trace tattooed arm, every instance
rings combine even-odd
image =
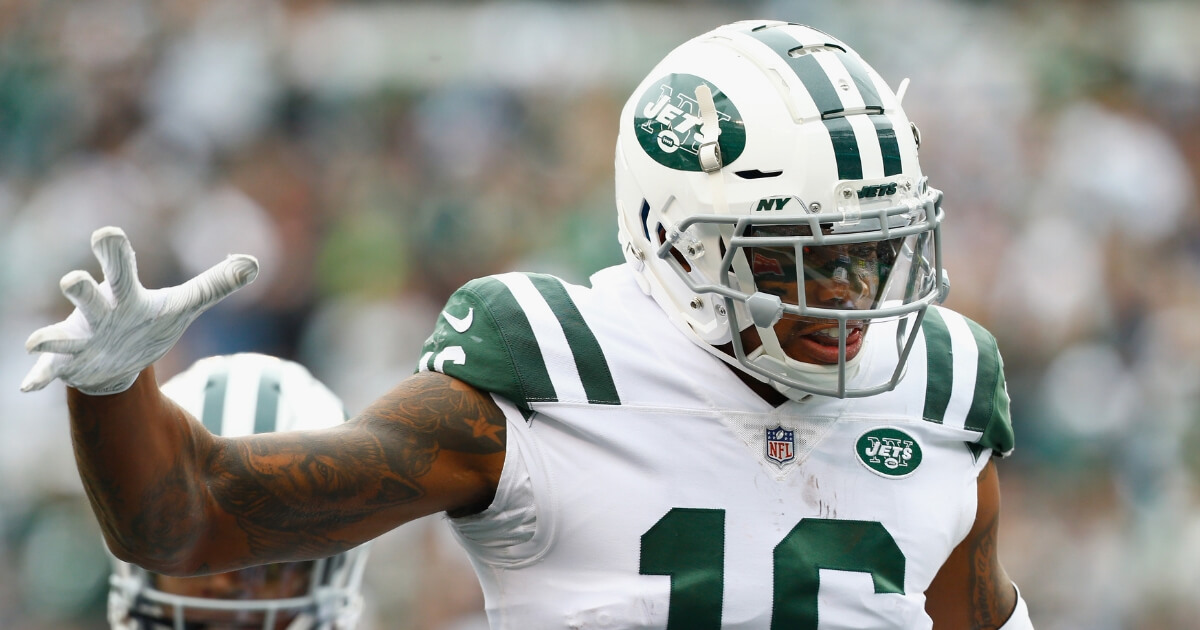
[[[978,502],[975,522],[967,536],[955,549],[939,571],[927,592],[926,610],[934,620],[934,629],[977,630],[994,630],[1004,625],[1016,606],[1017,597],[1015,588],[999,560],[997,537],[999,526],[1000,500],[998,476],[993,462],[989,462],[980,473],[977,484]]]
[[[218,572],[251,565],[328,556],[365,542],[409,520],[442,511],[461,516],[485,509],[492,499],[503,463],[505,443],[505,418],[488,395],[441,373],[422,372],[407,379],[356,418],[332,429],[264,434],[237,438],[218,438],[158,391],[152,368],[147,368],[128,391],[110,396],[90,396],[68,388],[74,450],[84,486],[110,547],[118,557],[160,573],[187,574]]]

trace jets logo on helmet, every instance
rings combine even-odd
[[[654,83],[644,92],[634,119],[635,131],[639,142],[648,155],[660,164],[669,168],[686,171],[702,171],[698,151],[702,144],[713,140],[704,136],[699,102],[696,97],[696,88],[706,84],[712,92],[721,132],[718,140],[723,158],[730,162],[741,154],[745,144],[745,135],[739,131],[740,114],[732,102],[713,85],[696,76],[687,74],[672,74]]]

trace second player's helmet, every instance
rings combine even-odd
[[[639,270],[639,281],[681,329],[702,347],[796,400],[811,394],[844,397],[867,396],[892,389],[898,384],[926,307],[943,299],[948,288],[940,259],[941,192],[929,187],[918,163],[919,136],[885,81],[846,44],[816,29],[784,22],[754,21],[726,25],[688,41],[667,55],[635,90],[622,112],[615,161],[619,232],[626,259]],[[896,362],[877,383],[855,378],[868,325],[883,320],[896,320],[894,344],[885,354]]]
[[[208,628],[242,628],[258,630],[350,630],[356,626],[363,606],[360,588],[368,552],[366,544],[337,555],[313,561],[278,563],[208,576],[177,578],[156,574],[115,558],[109,597],[109,619],[114,630],[200,630]],[[293,362],[259,354],[247,353],[203,358],[161,386],[164,394],[201,421],[212,434],[227,437],[281,431],[323,429],[341,424],[347,419],[342,402],[305,368]]]

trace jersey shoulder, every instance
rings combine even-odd
[[[533,404],[543,402],[578,402],[596,404],[621,404],[608,363],[592,328],[570,294],[589,291],[550,275],[514,272],[476,279],[459,288],[448,300],[423,348],[417,369],[437,371],[459,379],[479,389],[505,397],[527,413]]]
[[[925,351],[925,392],[922,416],[925,420],[959,426],[978,435],[975,443],[980,450],[989,449],[1001,456],[1007,456],[1013,449],[1014,443],[1009,396],[1007,391],[1003,360],[995,337],[980,324],[953,310],[932,305],[927,311],[921,325]]]

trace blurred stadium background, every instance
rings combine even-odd
[[[514,269],[553,272],[575,281],[618,259],[610,171],[618,111],[628,92],[662,54],[691,35],[739,18],[768,17],[809,23],[855,46],[894,85],[911,76],[905,106],[923,132],[923,167],[948,200],[947,251],[953,282],[949,304],[995,331],[1006,359],[1019,447],[1001,469],[1004,504],[1001,549],[1040,630],[1200,629],[1200,209],[1195,185],[1200,159],[1200,6],[1190,1],[911,0],[904,2],[329,2],[321,0],[0,0],[0,628],[12,630],[101,630],[108,566],[71,457],[62,385],[22,396],[16,388],[33,361],[22,349],[27,334],[67,313],[57,278],[75,267],[99,272],[87,244],[94,228],[114,223],[130,234],[147,287],[178,283],[231,252],[253,253],[263,262],[260,280],[201,318],[158,369],[163,379],[202,355],[243,350],[270,352],[305,362],[356,410],[408,374],[444,300],[466,278]],[[368,571],[368,629],[480,629],[478,586],[437,518],[396,530],[376,541]]]

